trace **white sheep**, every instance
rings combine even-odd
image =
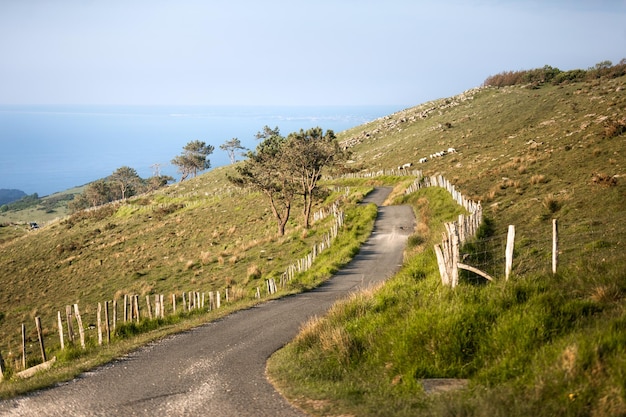
[[[420,164],[424,163],[428,161],[428,158],[424,157],[422,158],[420,158],[419,161]]]
[[[447,153],[456,153],[456,149],[452,147],[450,147],[449,149],[448,147]]]

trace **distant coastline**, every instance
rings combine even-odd
[[[0,189],[19,189],[30,195],[34,193],[44,196],[82,185],[108,175],[117,168],[125,165],[135,168],[141,177],[150,177],[157,166],[162,174],[179,177],[175,169],[169,163],[188,141],[198,139],[214,146],[216,150],[209,157],[213,168],[229,164],[227,156],[218,146],[233,137],[239,138],[244,146],[252,149],[258,145],[253,135],[266,125],[279,128],[282,134],[317,126],[339,132],[406,108],[400,105],[308,106],[166,106],[50,105],[14,106],[0,105]]]

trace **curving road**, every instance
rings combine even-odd
[[[0,402],[0,416],[155,416],[211,415],[216,416],[304,416],[302,412],[293,407],[279,395],[265,377],[265,365],[268,357],[296,335],[302,323],[314,315],[323,315],[336,300],[355,290],[388,278],[400,267],[407,238],[414,229],[414,216],[411,208],[407,206],[380,207],[377,220],[372,234],[353,261],[323,285],[313,291],[268,302],[249,309],[234,313],[222,319],[153,343],[107,365],[86,373],[71,381],[27,396]],[[371,193],[364,202],[381,204],[390,192],[390,188],[380,188]]]

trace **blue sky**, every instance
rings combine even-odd
[[[422,1],[418,0],[224,0],[106,0],[0,0],[0,104],[198,104],[297,105],[396,104],[416,105],[432,99],[451,96],[481,84],[490,75],[509,70],[529,69],[550,65],[565,70],[590,67],[606,59],[616,63],[626,56],[626,0],[517,1],[473,0]]]

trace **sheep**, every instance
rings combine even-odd
[[[428,160],[428,158],[424,157],[419,159],[419,163],[422,163],[420,164],[427,162]]]
[[[410,168],[412,165],[412,163],[406,163],[401,166],[397,168],[399,169],[397,170],[401,170]]]
[[[447,153],[456,153],[456,149],[452,147],[450,147],[449,149],[448,147]]]

